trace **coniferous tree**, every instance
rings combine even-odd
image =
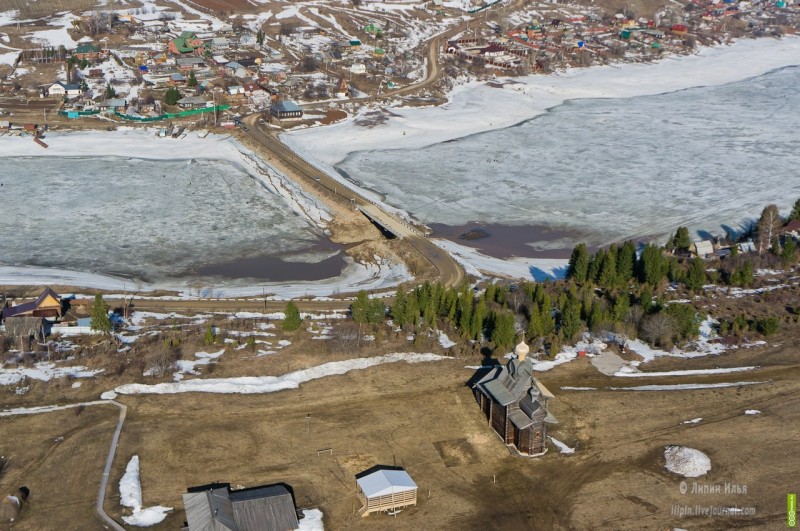
[[[794,204],[791,212],[789,216],[789,220],[800,220],[800,199],[798,199]]]
[[[116,97],[116,92],[114,88],[108,83],[105,89],[104,94],[104,95],[106,99],[111,99]]]
[[[586,245],[583,243],[579,243],[573,250],[570,258],[566,276],[567,279],[572,279],[579,283],[583,283],[587,280],[588,268],[588,255]]]
[[[627,283],[633,276],[636,259],[636,249],[632,241],[626,241],[619,249],[618,255],[616,260],[617,270],[617,276],[620,281]]]
[[[210,324],[206,330],[204,336],[204,345],[213,345],[216,341],[216,335],[213,328]]]
[[[615,299],[613,308],[612,317],[615,322],[621,322],[625,320],[627,316],[630,306],[630,299],[628,293],[621,293]]]
[[[688,228],[681,226],[677,230],[673,238],[672,243],[672,247],[676,250],[688,251],[691,245],[691,240]]]
[[[695,257],[691,262],[688,274],[687,274],[685,282],[687,289],[694,292],[699,291],[705,285],[706,279],[706,263],[701,257]]]
[[[190,87],[196,87],[198,84],[198,82],[193,69],[189,72],[189,76],[187,82],[187,86]]]
[[[494,313],[493,318],[493,327],[491,340],[499,350],[504,350],[512,346],[515,339],[514,316],[510,311],[499,311]]]
[[[487,309],[486,302],[482,299],[480,299],[472,312],[468,335],[471,339],[480,340],[484,330],[487,313]]]
[[[367,322],[369,299],[366,291],[360,290],[357,294],[356,298],[350,306],[351,313],[353,320],[357,323],[362,324]]]
[[[302,323],[302,319],[298,308],[293,301],[289,301],[286,306],[284,311],[285,315],[282,325],[282,329],[285,331],[295,331],[299,329]]]
[[[540,312],[542,324],[542,329],[543,335],[551,335],[555,333],[556,327],[556,321],[550,296],[547,292],[543,290],[542,301],[540,305]]]
[[[406,294],[402,287],[398,287],[395,296],[390,312],[391,317],[397,326],[402,326],[405,321]]]
[[[419,323],[420,313],[420,305],[417,291],[415,290],[410,293],[407,300],[404,325],[412,325],[416,329]]]
[[[98,331],[106,334],[111,332],[112,326],[108,313],[109,308],[107,304],[104,300],[102,294],[97,294],[95,297],[90,320],[90,329]]]
[[[573,296],[569,296],[566,301],[560,312],[559,325],[560,332],[564,339],[571,341],[574,336],[579,332],[581,327],[580,312],[580,305],[577,299]]]
[[[639,271],[639,278],[640,282],[649,284],[654,286],[658,284],[664,276],[666,272],[666,266],[661,248],[652,244],[646,244],[642,252],[641,257],[638,263]]]
[[[371,324],[378,324],[382,323],[385,318],[386,312],[386,307],[382,299],[375,298],[377,299],[371,299],[368,304],[367,318],[367,322]]]
[[[796,263],[797,259],[797,245],[792,237],[787,237],[783,247],[782,256],[784,263],[788,266],[792,266]]]
[[[617,282],[617,272],[615,254],[611,252],[604,253],[604,258],[599,268],[598,279],[597,284],[604,288],[613,288]]]
[[[527,329],[526,336],[529,340],[540,337],[544,335],[543,324],[540,310],[537,303],[533,302],[529,307],[529,321]]]

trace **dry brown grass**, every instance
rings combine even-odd
[[[386,365],[302,384],[300,389],[265,395],[221,395],[199,394],[120,397],[130,407],[111,478],[106,511],[119,517],[118,482],[131,455],[140,455],[144,505],[161,504],[177,508],[158,529],[174,529],[183,522],[181,495],[187,486],[219,480],[247,486],[284,481],[294,486],[298,507],[320,507],[329,529],[389,527],[404,529],[480,528],[485,529],[589,529],[607,527],[629,529],[683,526],[716,528],[742,524],[779,524],[786,492],[800,463],[787,443],[787,427],[797,423],[798,369],[793,346],[762,351],[752,350],[701,360],[662,360],[660,369],[759,363],[767,366],[740,379],[772,381],[767,384],[737,388],[661,393],[602,391],[607,385],[640,385],[602,376],[585,361],[577,361],[541,375],[544,382],[558,395],[552,409],[561,422],[551,434],[579,450],[575,457],[551,453],[539,460],[514,458],[487,426],[464,383],[473,373],[462,366],[476,360]],[[0,447],[8,455],[20,440],[25,452],[13,462],[29,462],[25,475],[49,486],[74,473],[70,491],[64,500],[49,500],[45,516],[33,502],[22,515],[19,526],[35,529],[59,507],[62,521],[93,526],[93,499],[116,413],[109,408],[87,408],[79,417],[70,412],[1,420],[2,428],[15,442]],[[378,515],[363,519],[357,514],[354,474],[375,464],[404,465],[420,487],[419,504],[393,519]],[[669,443],[696,447],[712,457],[712,472],[700,481],[747,483],[748,495],[694,499],[680,496],[677,478],[663,470],[663,447]],[[257,359],[243,351],[226,354],[213,375],[276,374],[354,354],[313,351],[302,333],[294,336],[295,344],[276,355]],[[738,520],[682,519],[669,515],[673,503],[756,506],[757,517]],[[19,470],[0,479],[3,489],[17,488]],[[602,389],[594,392],[559,391],[562,385],[586,385]],[[369,348],[363,355],[399,349],[387,344]],[[742,416],[744,409],[762,409],[762,416]],[[694,416],[705,418],[701,424],[681,424]],[[657,383],[679,383],[688,379],[671,378]],[[720,375],[691,381],[721,381]],[[65,442],[55,445],[52,440],[66,433]],[[317,455],[317,450],[333,448],[333,454]],[[35,496],[42,491],[28,480]]]

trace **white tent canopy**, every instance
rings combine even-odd
[[[382,496],[416,490],[417,486],[408,473],[402,470],[380,470],[358,479],[357,483],[364,494],[368,498]]]

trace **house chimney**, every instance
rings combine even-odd
[[[525,361],[526,357],[530,350],[527,344],[523,340],[516,346],[514,351],[519,361]]]

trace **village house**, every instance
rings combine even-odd
[[[534,378],[532,361],[527,356],[530,348],[522,341],[515,349],[516,357],[503,366],[493,368],[473,385],[473,394],[490,426],[509,447],[513,447],[522,456],[540,456],[546,452],[547,425],[557,423],[557,419],[548,412],[548,402],[555,397],[539,382]]]
[[[693,242],[690,246],[690,251],[691,255],[699,257],[704,259],[710,256],[713,256],[715,252],[713,242],[710,240],[704,240],[697,242]]]
[[[60,319],[63,314],[63,304],[60,296],[48,287],[39,296],[36,300],[11,306],[6,302],[2,310],[2,317],[4,321],[9,318],[22,317],[42,317]]]
[[[286,100],[273,104],[270,108],[270,114],[278,120],[289,119],[300,119],[303,115],[303,111],[297,104],[291,101]]]
[[[184,109],[194,109],[204,107],[206,107],[207,101],[201,96],[187,96],[182,98],[177,102],[178,106]]]
[[[786,237],[790,237],[794,239],[800,239],[800,220],[791,220],[781,229],[781,233],[785,239]]]
[[[350,72],[353,74],[365,74],[366,72],[366,65],[363,63],[353,63],[350,68]]]
[[[180,57],[176,59],[176,63],[180,71],[187,71],[205,67],[205,62],[203,58],[199,57]]]
[[[81,92],[80,85],[76,84],[67,84],[60,81],[55,82],[44,89],[48,96],[59,97],[63,97],[65,96],[69,98],[80,96]]]
[[[96,61],[101,55],[101,49],[89,43],[82,43],[84,44],[79,44],[72,55],[78,59],[83,60]]]
[[[113,99],[108,99],[98,102],[97,105],[98,110],[111,113],[118,112],[124,112],[127,106],[125,98],[111,98]]]
[[[181,35],[170,40],[168,44],[168,52],[173,55],[180,55],[194,53],[199,49],[202,49],[203,45],[202,41],[197,37],[195,33],[188,31],[183,31]]]
[[[404,470],[391,467],[382,467],[378,466],[357,475],[358,497],[362,504],[359,513],[364,517],[376,512],[389,512],[396,511],[404,507],[416,505],[418,487],[408,473]]]
[[[232,491],[230,484],[224,483],[189,488],[183,497],[187,525],[181,529],[188,531],[264,531],[293,530],[299,527],[296,508],[292,493],[282,484],[267,485]]]

